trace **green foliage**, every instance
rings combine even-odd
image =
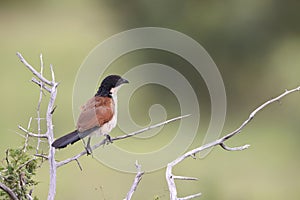
[[[33,157],[24,151],[24,149],[6,149],[6,158],[0,164],[0,181],[8,187],[16,194],[19,199],[29,199],[25,196],[32,193],[32,187],[38,184],[33,178],[36,173],[38,166],[37,158]],[[0,199],[7,200],[11,199],[4,191],[0,190]],[[35,196],[34,199],[38,199]]]

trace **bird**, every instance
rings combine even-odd
[[[98,132],[98,135],[103,135],[107,137],[108,141],[111,141],[109,134],[114,127],[116,126],[117,122],[117,92],[120,87],[124,84],[130,82],[118,75],[109,75],[103,79],[96,94],[90,99],[81,107],[81,111],[77,121],[76,129],[68,134],[65,135],[55,140],[55,141],[50,145],[56,149],[64,148],[70,144],[73,144],[83,138],[89,136],[86,147],[87,154],[91,154],[92,150],[90,146],[91,135]]]

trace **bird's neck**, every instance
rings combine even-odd
[[[108,97],[112,98],[112,93],[110,92],[111,91],[103,87],[99,87],[99,88],[96,94],[95,95],[95,96]]]

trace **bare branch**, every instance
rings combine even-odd
[[[55,76],[53,68],[53,66],[54,65],[50,64],[50,69],[52,78],[52,82],[55,83]]]
[[[18,128],[27,134],[32,137],[41,138],[48,138],[47,134],[36,134],[31,132],[19,125],[18,124]]]
[[[52,79],[52,81],[50,81],[43,76],[43,67],[44,65],[42,55],[40,55],[41,70],[40,73],[33,68],[23,57],[18,51],[17,55],[22,63],[40,80],[32,79],[33,82],[39,85],[41,89],[39,90],[41,91],[42,89],[43,88],[49,92],[50,96],[47,108],[46,115],[46,120],[47,130],[45,134],[40,134],[40,130],[37,134],[32,133],[20,126],[19,127],[19,128],[30,136],[40,138],[47,138],[48,143],[49,147],[49,152],[47,157],[49,162],[50,176],[50,181],[48,195],[48,200],[54,200],[55,195],[56,191],[56,173],[57,165],[55,159],[55,150],[51,145],[54,139],[53,128],[52,117],[52,113],[57,93],[57,89],[58,83],[55,82],[54,72],[53,69],[52,64],[50,67]],[[39,105],[37,111],[38,115],[38,121],[41,119],[39,115]],[[40,93],[40,95],[39,104],[40,104],[42,94]],[[43,85],[47,84],[50,88]],[[37,149],[38,151],[38,146]]]
[[[53,86],[53,83],[45,78],[30,65],[23,57],[18,51],[16,54],[19,58],[22,63],[37,77],[43,82],[50,86]]]
[[[248,144],[238,147],[230,147],[226,145],[223,143],[221,143],[220,146],[224,149],[228,151],[239,151],[244,150],[250,147],[250,145]]]
[[[198,197],[202,195],[201,193],[197,193],[197,194],[190,195],[182,198],[178,198],[178,200],[187,200],[192,199]]]
[[[26,152],[28,144],[28,140],[29,134],[27,133],[25,137],[25,139],[23,151]],[[27,128],[27,130],[29,130],[31,125],[32,119],[32,117],[30,117]]]
[[[193,180],[197,181],[199,179],[194,177],[178,176],[175,176],[174,174],[173,179],[182,180]]]
[[[78,166],[82,172],[82,168],[78,159],[75,159],[76,163],[77,161]]]
[[[46,115],[47,132],[46,132],[48,139],[49,150],[48,159],[50,167],[50,184],[48,194],[48,200],[54,200],[54,199],[56,192],[56,174],[57,166],[55,158],[55,149],[50,145],[52,144],[54,140],[54,136],[52,118],[52,112],[57,93],[57,86],[58,84],[52,81],[53,85],[51,89],[51,93],[47,108]]]
[[[33,198],[30,194],[26,194],[26,196],[28,199],[29,200],[33,200]]]
[[[137,188],[137,187],[141,180],[143,175],[145,174],[143,173],[145,172],[141,171],[141,165],[137,163],[139,162],[137,160],[135,165],[137,169],[137,173],[135,177],[134,181],[128,193],[127,194],[126,198],[124,199],[129,200],[131,199],[133,194]]]
[[[37,84],[39,86],[46,90],[47,92],[51,93],[51,89],[45,85],[41,83],[43,82],[39,81],[34,77],[31,79],[32,82]]]
[[[147,127],[138,131],[132,132],[132,133],[119,136],[112,138],[111,137],[111,141],[115,141],[131,137],[142,133],[152,129],[157,128],[159,127],[175,121],[180,120],[189,116],[191,115],[184,115],[182,116],[176,117],[160,123]],[[84,155],[87,154],[86,150],[85,150],[80,153],[72,157],[62,161],[58,162],[57,163],[57,167],[61,167],[62,166],[79,158]],[[105,138],[100,142],[92,146],[91,149],[94,150],[103,145],[107,143],[107,139]]]
[[[180,120],[182,119],[190,116],[190,114],[186,115],[185,115],[173,118],[157,124],[150,126],[135,132],[128,134],[116,137],[111,139],[113,141],[114,141],[118,140],[123,139],[134,136],[149,130],[162,126],[175,121]]]
[[[77,155],[72,157],[56,163],[57,164],[57,168],[58,168],[73,161],[75,161],[82,156],[87,154],[87,152],[85,151],[80,152],[82,153],[77,154]],[[93,151],[95,149],[94,146],[92,147]]]
[[[18,198],[14,192],[8,187],[4,184],[0,182],[0,189],[1,189],[8,194],[11,199],[14,200],[18,200]]]
[[[235,130],[219,139],[216,140],[189,151],[168,164],[167,166],[166,173],[166,179],[167,181],[170,194],[170,199],[172,200],[183,199],[187,199],[194,198],[194,195],[189,196],[184,198],[178,198],[177,195],[177,191],[176,186],[172,172],[173,167],[184,160],[189,157],[194,157],[194,155],[206,149],[216,146],[220,145],[223,149],[230,151],[234,151],[247,149],[250,145],[245,145],[240,147],[236,147],[232,148],[225,145],[224,142],[241,132],[244,127],[255,117],[258,112],[262,110],[267,106],[275,102],[277,102],[284,97],[290,94],[295,92],[300,91],[300,86],[297,86],[299,87],[290,90],[286,90],[285,92],[274,98],[264,103],[251,112],[247,120],[245,121]],[[201,194],[196,194],[195,197],[200,195]]]
[[[40,109],[41,105],[43,96],[43,87],[45,87],[45,83],[44,85],[43,82],[40,82],[40,91],[38,103],[37,108],[37,121],[38,135],[41,135],[41,126],[40,122],[41,124]],[[43,72],[44,66],[42,54],[40,54],[40,72],[41,76],[43,76]],[[40,145],[41,140],[38,136],[38,139],[36,147],[36,154],[38,153]],[[51,94],[51,89],[50,92]]]
[[[40,74],[43,75],[44,64],[43,59],[42,52],[40,55],[40,68],[41,66]]]

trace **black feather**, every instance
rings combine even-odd
[[[83,137],[79,137],[79,134],[77,130],[76,130],[72,132],[59,138],[52,143],[52,147],[57,148],[55,149],[63,148],[70,144],[72,144],[76,142],[82,138]]]
[[[82,139],[89,135],[93,132],[97,130],[100,127],[95,127],[83,132],[79,132],[76,130],[75,130],[72,132],[57,139],[53,142],[51,146],[57,149],[64,148],[68,145],[71,144],[73,144],[81,139]]]

